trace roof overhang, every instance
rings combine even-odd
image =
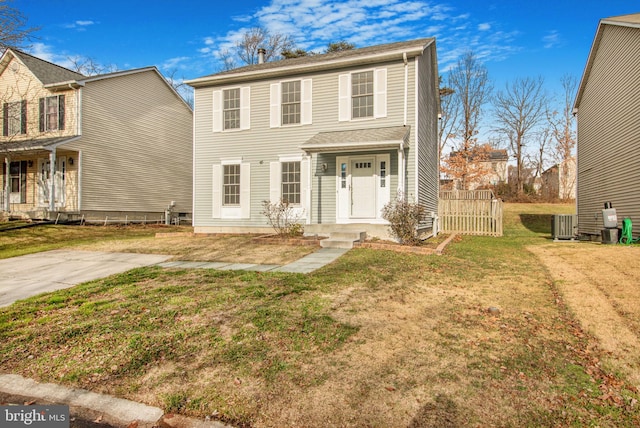
[[[13,141],[2,143],[0,145],[0,153],[6,154],[11,153],[38,152],[36,151],[51,151],[60,146],[76,140],[81,136],[68,136],[66,137],[58,137],[42,139],[36,139]]]
[[[334,153],[360,151],[401,150],[408,147],[409,141],[410,126],[396,126],[398,127],[376,128],[342,131],[321,132],[316,134],[299,147],[306,153]]]

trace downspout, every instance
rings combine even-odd
[[[82,165],[83,167],[82,158],[82,151],[78,149],[77,164],[77,177],[76,184],[77,188],[76,203],[77,211],[81,213],[82,207]],[[78,136],[82,136],[82,108],[83,94],[82,87],[76,89],[76,108],[77,110],[76,115],[77,119],[76,127]]]
[[[407,126],[408,104],[408,60],[406,52],[403,53],[404,71],[404,113],[403,126]]]
[[[398,151],[398,194],[402,197],[403,201],[406,197],[405,192],[405,174],[406,162],[404,148],[404,140],[400,143],[400,147]],[[403,126],[407,127],[408,105],[408,60],[406,52],[403,53],[404,73],[404,99]]]

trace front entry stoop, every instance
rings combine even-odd
[[[361,242],[365,241],[367,233],[365,232],[331,232],[329,238],[321,240],[320,243],[321,247],[326,248],[336,248],[349,249],[353,248],[353,242]]]

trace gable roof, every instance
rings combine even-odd
[[[35,76],[39,80],[45,85],[50,84],[68,81],[76,81],[84,78],[86,76],[33,56],[13,48],[9,48],[4,54],[3,61],[7,54],[11,54],[26,66]]]
[[[586,83],[589,77],[597,51],[601,41],[605,26],[608,25],[620,26],[636,28],[640,29],[640,13],[632,14],[616,16],[603,19],[600,20],[596,33],[578,89],[574,105],[574,111],[579,107]]]
[[[191,86],[196,87],[207,86],[213,84],[228,83],[253,78],[272,77],[295,73],[323,70],[333,68],[344,67],[355,64],[369,64],[386,60],[403,59],[404,54],[409,58],[421,55],[429,45],[435,45],[435,38],[424,38],[415,40],[398,42],[324,54],[320,54],[249,65],[193,79],[185,82]]]

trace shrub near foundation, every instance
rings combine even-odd
[[[410,245],[414,246],[419,245],[421,241],[418,230],[418,226],[426,218],[426,208],[418,203],[408,201],[401,196],[398,196],[395,201],[391,201],[383,207],[382,213],[382,217],[390,223],[390,229],[392,236],[404,245]]]

